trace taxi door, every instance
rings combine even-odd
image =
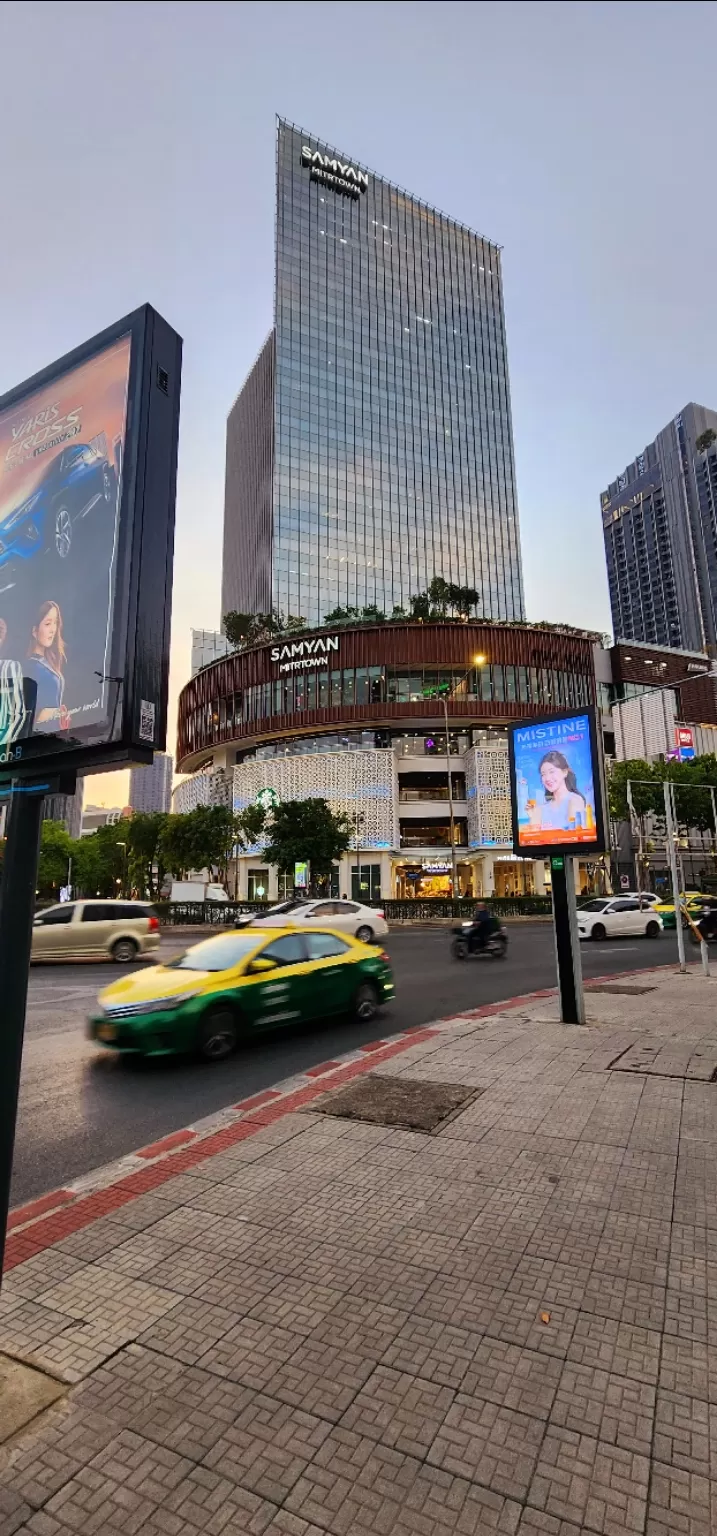
[[[240,1000],[242,1011],[251,1029],[260,1030],[287,1026],[299,1022],[306,1016],[307,990],[307,970],[305,941],[301,934],[283,935],[271,942],[254,956],[254,963],[258,963],[257,971],[253,972],[251,963],[241,985]]]

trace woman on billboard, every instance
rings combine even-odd
[[[32,636],[24,669],[25,675],[36,683],[37,691],[35,707],[34,730],[50,732],[65,729],[69,723],[69,715],[63,704],[66,651],[63,640],[62,617],[59,605],[52,599],[41,604],[36,624],[32,627]]]
[[[575,775],[566,757],[559,750],[550,750],[544,754],[539,763],[539,773],[545,793],[544,804],[534,804],[530,811],[530,825],[535,828],[571,831],[586,825],[587,802],[585,797],[578,788]]]

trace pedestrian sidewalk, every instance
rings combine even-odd
[[[535,1536],[711,1535],[717,1528],[717,984],[693,968],[686,977],[665,969],[624,976],[588,991],[588,1027],[561,1027],[553,998],[538,998],[446,1021],[320,1074],[309,1087],[250,1106],[230,1124],[69,1207],[65,1228],[58,1214],[22,1219],[11,1241],[0,1309],[0,1383],[23,1361],[51,1378],[20,1371],[10,1403],[37,1389],[37,1416],[0,1445],[1,1536],[261,1536],[479,1536],[493,1532]],[[351,1094],[354,1112],[437,1124],[433,1132],[339,1117],[341,1095]]]

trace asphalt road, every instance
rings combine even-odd
[[[394,932],[386,942],[395,969],[397,999],[374,1024],[363,1026],[347,1021],[264,1038],[254,1047],[243,1049],[229,1063],[207,1066],[190,1060],[165,1058],[146,1061],[111,1056],[85,1038],[85,1021],[98,990],[124,973],[112,964],[35,966],[31,973],[12,1195],[13,1204],[21,1203],[306,1068],[386,1034],[488,1002],[555,985],[552,925],[527,922],[511,925],[509,954],[504,961],[454,962],[449,955],[450,932],[446,929],[417,928]],[[676,936],[665,933],[659,941],[629,938],[582,945],[585,978],[676,961]],[[180,939],[162,938],[161,959],[186,946]]]

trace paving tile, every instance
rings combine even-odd
[[[408,1320],[382,1356],[382,1365],[447,1386],[459,1388],[474,1359],[482,1337],[480,1333],[448,1323],[443,1323],[416,1315]]]
[[[706,1477],[717,1478],[717,1407],[692,1396],[661,1389],[658,1391],[655,1418],[654,1455],[658,1461]]]
[[[548,1426],[528,1495],[529,1505],[603,1536],[623,1536],[627,1533],[642,1533],[645,1525],[649,1469],[648,1458],[618,1447],[606,1445],[593,1436],[562,1428]]]
[[[583,1527],[579,1527],[573,1523],[533,1509],[527,1508],[523,1511],[518,1529],[518,1536],[582,1536]]]
[[[657,1330],[639,1327],[594,1315],[581,1315],[578,1319],[566,1356],[567,1360],[604,1369],[615,1374],[651,1384],[657,1384],[660,1358],[661,1336]]]
[[[204,1465],[218,1471],[231,1481],[276,1504],[282,1503],[330,1432],[330,1425],[313,1414],[278,1401],[265,1394],[256,1394],[203,1459]]]
[[[645,1536],[713,1536],[717,1525],[717,1484],[702,1476],[655,1461],[653,1465]]]
[[[695,1397],[711,1403],[717,1403],[717,1360],[705,1342],[665,1335],[663,1339],[660,1364],[659,1385],[669,1392]]]
[[[596,1367],[568,1362],[564,1366],[550,1417],[550,1424],[590,1435],[610,1445],[616,1445],[628,1450],[650,1457],[655,1410],[655,1387],[613,1374]]]
[[[57,1404],[52,1413],[44,1416],[0,1451],[0,1489],[5,1488],[32,1508],[39,1508],[117,1435],[117,1426],[109,1417],[68,1400]]]
[[[259,1298],[251,1309],[250,1316],[264,1322],[274,1324],[307,1337],[327,1314],[342,1301],[342,1291],[294,1277],[286,1277],[277,1283],[271,1292]]]
[[[348,1350],[309,1339],[299,1339],[297,1347],[291,1357],[272,1374],[271,1385],[272,1395],[293,1406],[301,1407],[330,1422],[337,1423],[375,1368],[375,1359]]]
[[[549,1416],[563,1368],[561,1361],[545,1354],[486,1336],[478,1346],[473,1359],[461,1385],[461,1393],[475,1395],[499,1406],[544,1420]]]
[[[3,1314],[3,1304],[12,1297],[30,1301],[43,1301],[44,1293],[51,1289],[57,1282],[71,1275],[83,1267],[83,1261],[75,1256],[60,1251],[56,1246],[37,1254],[4,1275],[0,1300],[0,1318]]]
[[[128,1431],[123,1431],[56,1493],[47,1503],[46,1511],[79,1536],[109,1533],[136,1536],[146,1525],[158,1505],[191,1471],[191,1462]]]
[[[196,1467],[169,1492],[142,1529],[142,1536],[264,1536],[278,1514],[276,1505],[204,1466]]]
[[[34,1354],[37,1349],[72,1326],[72,1318],[67,1314],[34,1301],[25,1301],[15,1297],[5,1315],[0,1318],[0,1349],[21,1356]]]
[[[115,1271],[109,1264],[94,1263],[59,1281],[50,1291],[45,1293],[45,1304],[77,1321],[100,1325],[105,1320],[121,1319],[123,1327],[139,1333],[156,1319],[171,1311],[179,1303],[176,1294],[166,1289]]]
[[[234,1326],[213,1342],[201,1357],[202,1366],[214,1374],[257,1390],[272,1390],[273,1379],[282,1366],[290,1360],[302,1341],[302,1335],[276,1325],[248,1317],[234,1322]]]
[[[344,1296],[334,1308],[324,1316],[311,1333],[311,1339],[320,1344],[346,1349],[350,1352],[371,1357],[378,1361],[397,1336],[408,1319],[409,1313],[405,1310],[384,1304],[378,1304],[350,1294]]]
[[[180,1299],[171,1311],[157,1320],[139,1336],[138,1342],[154,1350],[189,1364],[197,1363],[217,1341],[227,1335],[236,1324],[236,1314],[225,1307],[208,1305],[202,1300],[192,1297],[185,1297]]]
[[[426,1455],[454,1400],[454,1389],[429,1380],[379,1365],[343,1415],[341,1426],[421,1459]]]
[[[21,1529],[32,1514],[31,1508],[13,1489],[0,1487],[0,1533],[4,1536],[13,1536]]]
[[[450,1408],[428,1454],[428,1463],[515,1499],[525,1499],[530,1486],[544,1432],[544,1424],[538,1419],[498,1405],[478,1396],[459,1393]]]
[[[564,1359],[571,1342],[579,1314],[577,1308],[555,1304],[548,1304],[545,1300],[537,1301],[535,1294],[525,1297],[507,1289],[493,1310],[489,1329],[491,1337]]]

